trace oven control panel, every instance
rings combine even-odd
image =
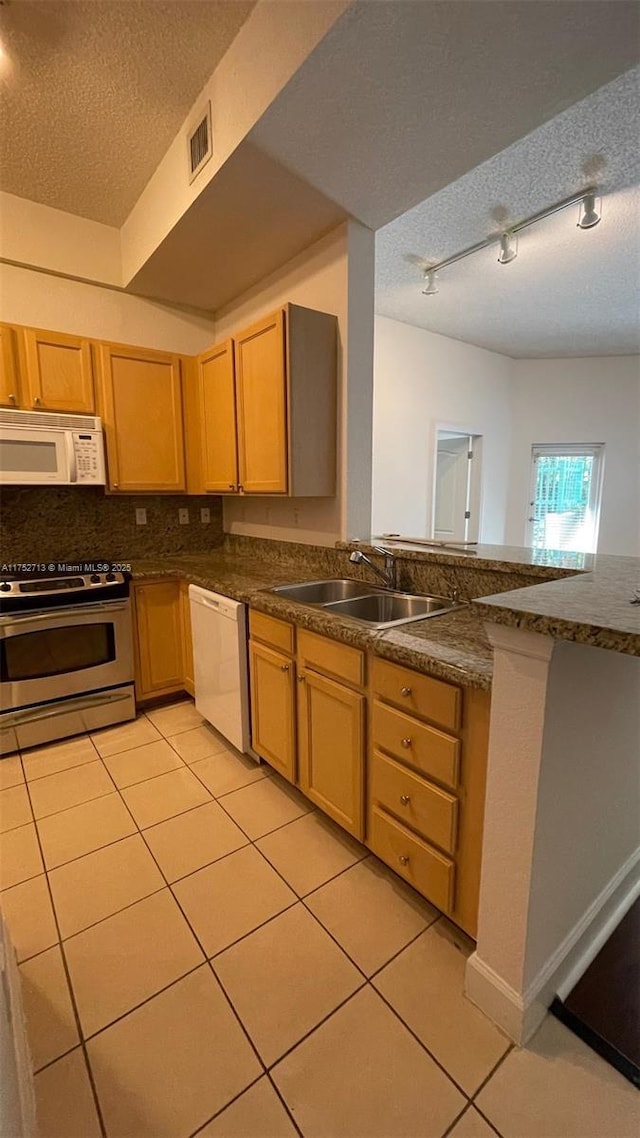
[[[101,431],[73,431],[72,436],[76,470],[76,482],[81,483],[87,483],[104,484],[105,478],[103,438]]]
[[[129,596],[129,573],[109,571],[104,572],[69,574],[62,576],[19,578],[8,577],[0,581],[0,613],[16,613],[20,611],[53,607],[88,604],[100,600],[108,601]]]

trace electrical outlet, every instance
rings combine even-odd
[[[189,512],[188,508],[179,508],[178,513],[179,520],[179,524],[184,525],[189,524]]]
[[[201,508],[200,513],[200,519],[202,524],[210,524],[211,519],[210,512],[210,508],[206,507],[207,508]]]
[[[147,516],[145,508],[135,508],[135,522],[137,526],[147,525]]]

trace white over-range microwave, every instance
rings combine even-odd
[[[94,416],[11,410],[0,410],[0,485],[105,485],[105,467],[102,425],[100,418]]]

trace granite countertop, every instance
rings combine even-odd
[[[445,565],[469,566],[478,570],[489,569],[495,572],[512,572],[516,568],[521,575],[534,574],[538,581],[534,585],[479,597],[471,602],[472,613],[485,620],[526,629],[558,639],[563,639],[633,655],[640,655],[640,605],[631,604],[635,589],[640,588],[640,558],[615,555],[529,549],[505,546],[477,545],[474,552],[421,546],[404,541],[374,538],[365,540],[340,543],[342,548],[358,548],[369,550],[375,545],[387,546],[401,558]]]
[[[285,562],[268,562],[225,552],[212,552],[207,554],[175,555],[135,560],[132,565],[133,579],[176,576],[250,605],[261,611],[313,631],[451,682],[486,689],[491,688],[492,652],[481,618],[466,605],[450,613],[386,630],[371,629],[352,620],[283,598],[268,591],[275,585],[318,579],[323,574]]]
[[[523,628],[559,639],[565,639],[640,657],[640,604],[630,604],[636,590],[640,588],[640,558],[609,556],[598,557],[592,571],[535,586],[483,597],[472,602],[473,611],[482,618],[502,624]]]

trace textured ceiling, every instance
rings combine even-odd
[[[116,227],[123,222],[183,122],[197,96],[254,6],[253,0],[51,0],[11,0],[0,8],[0,36],[6,58],[0,81],[0,189]]]
[[[372,229],[378,229],[639,62],[640,6],[633,0],[389,0],[356,0],[274,101],[250,134],[250,139]]]
[[[604,87],[378,231],[376,238],[376,309],[377,313],[515,357],[538,357],[627,354],[640,351],[640,147],[640,69],[636,68]],[[422,296],[424,284],[418,259],[436,263],[499,230],[495,216],[506,218],[502,225],[523,219],[595,181],[603,188],[602,222],[594,230],[578,230],[575,206],[520,233],[518,258],[509,265],[498,265],[496,246],[440,272],[438,295]]]

